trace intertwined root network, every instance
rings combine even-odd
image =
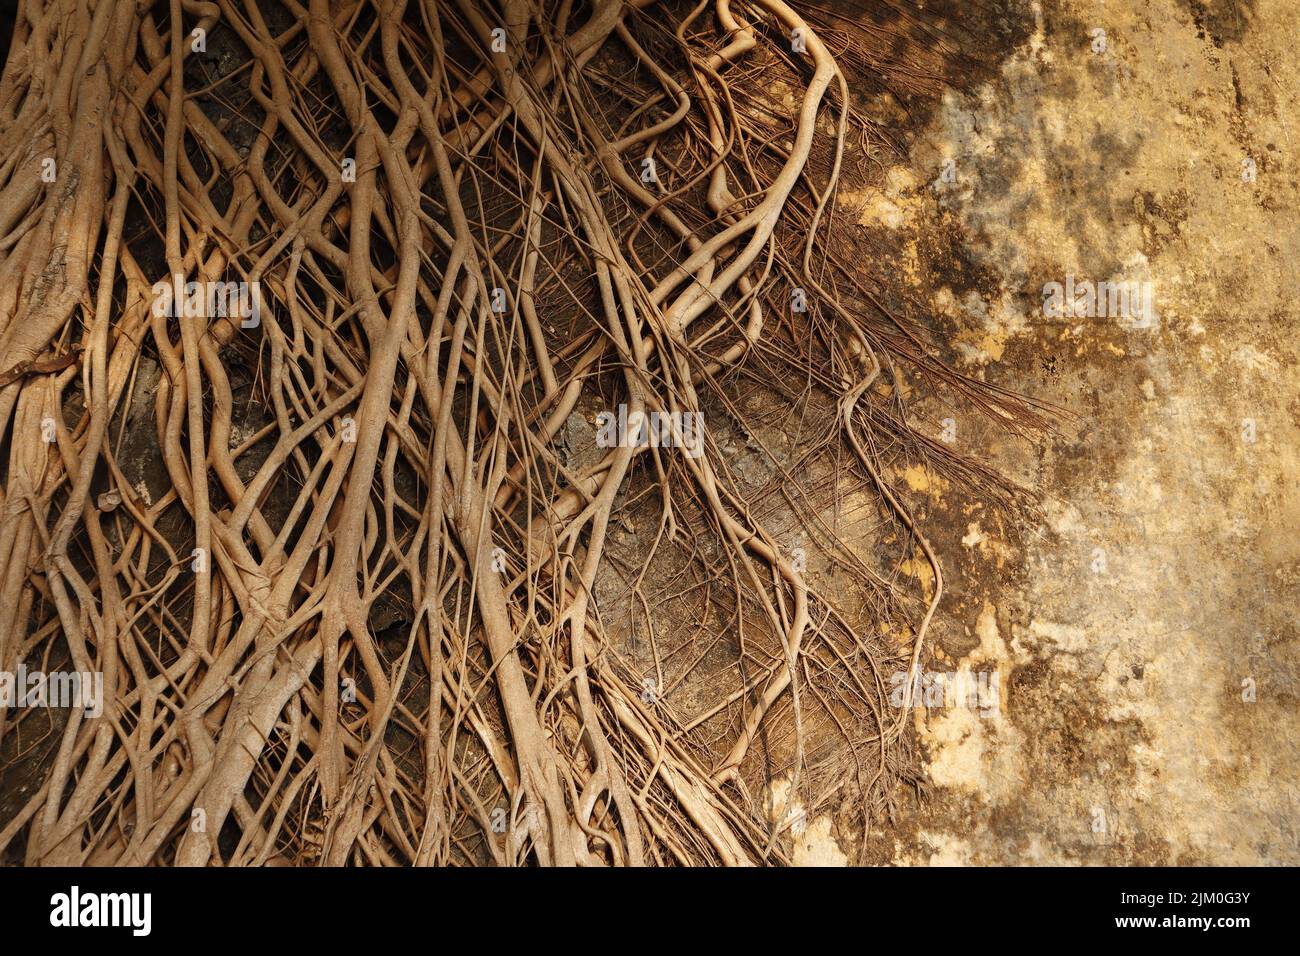
[[[338,2],[34,0],[24,3],[0,88],[0,420],[5,457],[0,535],[0,665],[103,674],[103,712],[15,710],[2,714],[5,755],[46,754],[40,775],[0,834],[5,853],[32,864],[748,864],[786,859],[797,815],[852,793],[870,827],[910,771],[907,708],[888,705],[889,668],[916,669],[944,582],[931,545],[887,480],[892,459],[917,456],[979,484],[987,474],[906,427],[899,376],[905,369],[949,384],[996,417],[1033,418],[1008,398],[956,378],[874,292],[870,263],[852,257],[831,227],[841,166],[878,151],[882,136],[853,111],[837,57],[853,57],[853,29],[778,0],[703,0],[695,6],[646,0],[366,0]],[[774,478],[812,545],[828,542],[811,475],[853,483],[877,501],[883,574],[830,542],[823,547],[867,595],[867,613],[850,616],[810,585],[803,554],[741,490],[715,437],[721,424],[747,432],[738,395],[761,385],[819,432]],[[635,501],[658,517],[640,532],[641,568],[619,568],[635,630],[651,637],[651,664],[628,651],[627,620],[601,614],[610,574],[609,533]],[[586,457],[569,453],[565,431],[597,408],[633,426]],[[728,662],[682,693],[708,641]],[[641,441],[634,424],[654,414],[656,441]]]

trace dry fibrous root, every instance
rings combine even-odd
[[[31,864],[749,864],[784,860],[792,821],[762,789],[779,775],[809,808],[854,785],[871,823],[907,772],[908,707],[889,708],[886,665],[916,669],[944,585],[932,544],[886,480],[885,456],[907,452],[975,477],[980,471],[909,431],[896,380],[904,368],[948,381],[999,419],[1026,421],[1010,398],[957,379],[874,295],[868,272],[832,242],[833,203],[843,165],[880,137],[852,108],[837,57],[793,0],[524,2],[520,0],[32,1],[23,3],[0,89],[0,433],[5,452],[0,544],[0,670],[35,659],[103,677],[102,715],[68,708],[40,784],[0,832],[0,849]],[[881,549],[933,567],[933,584],[851,568],[874,591],[877,620],[849,622],[733,480],[708,416],[736,416],[736,386],[757,378],[790,386],[825,431],[807,457],[831,460],[878,498]],[[657,554],[678,553],[683,570],[673,589],[707,588],[706,610],[735,664],[715,680],[708,709],[671,692],[701,655],[686,651],[647,670],[628,655],[597,601],[611,527],[638,486],[660,515],[644,565],[625,580],[649,615],[662,599],[645,574]],[[565,423],[594,407],[662,425],[655,441],[621,435],[583,462],[561,452]],[[252,311],[214,307],[212,288],[251,294]],[[825,762],[827,733],[855,756],[847,769]],[[39,718],[11,710],[0,730],[10,740]],[[800,465],[779,476],[789,500],[802,502]],[[139,477],[139,448],[154,453],[157,472]],[[906,628],[892,644],[881,636],[884,620]]]

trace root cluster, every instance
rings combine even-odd
[[[841,63],[853,36],[784,0],[496,0],[169,0],[27,0],[0,84],[0,433],[5,458],[0,526],[0,670],[28,663],[103,675],[103,715],[77,708],[0,712],[0,741],[13,762],[43,753],[42,774],[0,832],[0,850],[30,864],[747,864],[785,860],[798,817],[851,796],[866,828],[889,812],[899,782],[915,783],[908,752],[909,706],[889,706],[890,670],[916,670],[944,583],[934,549],[889,481],[888,460],[920,456],[980,484],[983,472],[908,428],[901,376],[947,381],[971,403],[1006,419],[1011,400],[949,374],[920,335],[881,301],[870,271],[834,233],[835,195],[843,171],[887,149],[882,133],[854,112]],[[758,390],[812,434],[793,457],[767,456],[774,471],[762,500],[738,480],[718,437],[724,427],[760,446],[772,436],[746,417]],[[872,564],[836,541],[821,511],[850,481],[879,505]],[[824,556],[864,600],[852,614],[812,585],[804,550]],[[254,311],[180,307],[189,284],[251,290]],[[634,424],[630,434],[575,451],[581,425],[601,411]],[[611,536],[636,513],[639,566],[611,558]],[[637,421],[659,422],[656,441],[639,440]]]

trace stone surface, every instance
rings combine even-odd
[[[875,195],[854,194],[864,228],[893,232],[907,283],[932,308],[960,370],[1062,407],[1059,432],[1039,442],[1014,439],[965,410],[931,398],[913,409],[922,430],[951,416],[959,449],[990,461],[1043,496],[1041,512],[1018,528],[1003,528],[979,507],[923,482],[906,482],[942,545],[949,582],[932,667],[1000,674],[1001,710],[988,718],[969,708],[934,708],[916,715],[933,789],[897,823],[868,835],[862,858],[877,863],[1293,864],[1300,862],[1298,609],[1300,605],[1300,401],[1295,284],[1300,260],[1296,149],[1300,70],[1292,50],[1299,6],[1294,0],[1230,3],[1093,1],[1012,5],[1029,31],[992,78],[965,93],[948,93]],[[1122,316],[1047,318],[1042,310],[1044,284],[1086,279],[1150,283],[1157,315],[1147,324]],[[944,160],[953,159],[954,182],[941,182]]]

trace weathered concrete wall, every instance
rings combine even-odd
[[[941,482],[913,482],[927,522],[942,530],[951,586],[931,668],[999,672],[1000,713],[942,707],[916,713],[934,790],[895,827],[869,836],[865,859],[883,863],[1300,863],[1298,610],[1300,606],[1300,309],[1293,291],[1300,273],[1300,204],[1297,200],[1300,68],[1294,52],[1297,0],[1246,2],[1071,0],[1013,5],[1027,32],[992,79],[966,95],[950,93],[880,188],[848,197],[865,230],[887,230],[897,238],[898,267],[946,326],[959,368],[1066,408],[1060,432],[1037,445],[1011,439],[964,409],[927,399],[917,418],[950,423],[960,448],[986,458],[1043,495],[1042,515],[1019,529],[1002,528],[976,505],[949,495]],[[1134,281],[1152,292],[1156,315],[1044,316],[1043,286],[1075,280]]]

